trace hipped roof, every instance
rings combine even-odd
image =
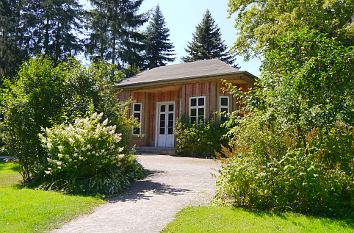
[[[155,84],[167,82],[171,81],[184,80],[206,77],[211,77],[234,74],[245,74],[254,78],[256,77],[245,71],[241,71],[223,62],[218,59],[212,59],[210,60],[202,60],[194,62],[185,63],[168,65],[159,67],[149,70],[143,72],[133,77],[123,80],[116,85],[118,87],[127,87],[140,86],[146,84]]]

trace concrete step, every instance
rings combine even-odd
[[[136,147],[135,149],[137,154],[152,154],[169,155],[175,155],[176,153],[175,148],[171,148],[157,147]]]

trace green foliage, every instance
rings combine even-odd
[[[229,52],[227,47],[222,39],[220,29],[216,24],[208,9],[205,14],[201,23],[196,27],[196,31],[193,35],[192,42],[189,42],[187,48],[185,49],[188,55],[182,58],[183,62],[190,62],[200,60],[212,59],[217,58],[237,68],[239,66],[235,64],[234,65],[235,59]]]
[[[231,91],[244,102],[242,112],[249,112],[244,119],[236,119],[236,126],[229,133],[232,138],[230,144],[232,151],[225,150],[223,154],[230,158],[224,164],[218,184],[217,198],[221,203],[236,206],[245,206],[253,208],[287,210],[302,212],[329,213],[334,214],[342,208],[353,210],[354,185],[353,160],[354,143],[353,112],[354,107],[352,69],[353,47],[347,46],[334,38],[329,38],[327,34],[320,34],[316,31],[303,28],[275,40],[278,46],[264,54],[265,59],[263,75],[257,84],[259,88],[244,94],[235,89]]]
[[[4,139],[10,150],[11,154],[19,158],[21,170],[24,180],[30,179],[31,173],[34,174],[38,171],[38,166],[44,158],[41,156],[43,152],[37,135],[40,131],[40,127],[50,127],[51,122],[59,121],[64,112],[61,106],[65,105],[63,96],[64,92],[63,86],[64,80],[58,69],[54,69],[52,62],[45,59],[32,60],[28,63],[24,65],[19,74],[18,79],[15,84],[9,84],[9,89],[4,89],[3,104],[4,106],[3,111],[5,115],[4,130]]]
[[[188,118],[181,118],[181,120],[176,122],[175,134],[176,140],[176,153],[179,155],[201,157],[214,157],[216,152],[220,150],[222,145],[227,145],[227,139],[224,137],[227,132],[227,128],[226,128],[219,122],[212,120],[208,121],[204,123],[196,124],[190,124]]]
[[[142,177],[143,173],[142,167],[137,162],[133,156],[124,153],[124,144],[121,143],[121,133],[116,133],[116,126],[108,126],[108,118],[101,123],[103,114],[94,113],[89,117],[75,119],[74,123],[69,125],[65,124],[56,125],[51,128],[45,129],[43,133],[39,135],[43,146],[47,154],[46,170],[42,172],[44,176],[44,183],[40,186],[46,188],[63,190],[70,193],[89,193],[112,194],[120,192],[123,189],[134,179]]]
[[[354,136],[354,100],[353,91],[354,87],[353,72],[353,25],[352,18],[353,1],[329,1],[325,0],[315,1],[276,1],[270,0],[264,2],[229,0],[230,13],[238,12],[237,24],[241,32],[234,46],[247,57],[252,53],[256,55],[261,52],[264,58],[262,76],[256,84],[258,88],[245,94],[233,89],[232,92],[244,103],[242,111],[248,113],[244,119],[236,119],[236,126],[229,133],[232,138],[230,143],[231,151],[225,150],[223,154],[231,158],[225,161],[218,184],[217,199],[222,203],[230,205],[272,209],[334,214],[343,208],[353,212],[354,182],[353,166]]]
[[[21,13],[22,22],[26,25],[25,32],[29,40],[26,45],[29,53],[33,56],[43,54],[56,63],[60,61],[66,60],[68,56],[74,56],[82,51],[82,40],[76,35],[81,32],[83,10],[78,0],[40,0],[29,0],[22,6]]]
[[[23,40],[21,40],[21,35],[19,32],[20,28],[21,30],[19,13],[21,8],[21,1],[7,0],[2,0],[0,3],[0,29],[1,33],[0,38],[0,87],[2,86],[4,77],[12,77],[16,75],[18,68],[20,63],[28,57],[26,53],[21,46]]]
[[[166,65],[166,62],[172,62],[175,60],[174,55],[174,47],[169,38],[170,37],[169,30],[166,26],[165,19],[161,11],[159,6],[157,6],[154,13],[144,34],[145,36],[144,42],[145,46],[146,66],[145,64],[144,69],[151,69],[157,67]]]
[[[236,14],[236,20],[235,27],[239,30],[239,35],[236,40],[234,47],[238,52],[248,58],[253,54],[260,54],[265,51],[270,51],[279,46],[275,42],[278,38],[282,38],[290,32],[306,27],[319,33],[327,34],[331,37],[335,38],[347,45],[353,45],[354,23],[352,19],[354,4],[352,0],[294,0],[290,1],[286,0],[267,0],[263,1],[253,0],[229,0],[229,10],[230,14]]]
[[[42,57],[33,59],[23,65],[18,75],[16,82],[7,84],[8,88],[3,90],[2,97],[2,111],[5,116],[5,120],[2,129],[4,133],[4,140],[11,155],[16,156],[19,160],[21,173],[25,181],[29,181],[32,177],[40,176],[43,170],[43,166],[46,162],[46,154],[41,145],[38,135],[41,131],[41,128],[49,128],[56,124],[60,124],[63,122],[72,122],[78,116],[83,116],[88,112],[103,112],[105,117],[109,117],[113,124],[117,126],[117,130],[122,133],[123,141],[126,144],[128,137],[128,129],[130,124],[130,120],[126,118],[126,110],[125,103],[119,103],[116,99],[115,92],[113,89],[113,80],[119,79],[123,74],[115,72],[111,67],[104,64],[99,64],[86,68],[82,67],[77,61],[72,60],[60,64],[56,66],[49,60]]]
[[[285,132],[271,125],[260,116],[253,116],[252,119],[244,119],[240,121],[240,125],[233,129],[234,137],[231,143],[233,149],[231,151],[223,150],[224,155],[230,157],[225,162],[221,171],[221,175],[217,183],[217,190],[216,201],[225,205],[249,207],[250,208],[281,210],[321,214],[319,213],[335,214],[345,208],[350,209],[354,207],[353,197],[354,191],[353,153],[354,149],[354,128],[346,125],[337,125],[331,129],[330,133],[324,136],[324,132],[316,129],[306,135],[305,139],[306,147],[297,147],[295,142],[298,140],[296,132]]]
[[[342,121],[352,125],[354,113],[354,95],[353,91],[354,85],[354,81],[352,77],[353,71],[353,64],[354,46],[346,46],[335,38],[331,38],[326,34],[319,34],[315,31],[306,28],[289,34],[285,37],[277,40],[279,48],[265,53],[266,60],[264,64],[263,82],[261,85],[268,89],[263,93],[268,97],[266,102],[267,108],[272,108],[277,111],[278,117],[284,126],[296,128],[300,129],[299,137],[304,138],[301,134],[310,131],[315,127],[331,129],[337,121]]]
[[[88,12],[87,17],[87,26],[90,30],[90,34],[86,44],[86,54],[90,56],[91,60],[97,57],[111,63],[111,64],[126,68],[129,66],[141,68],[143,62],[141,54],[144,48],[143,42],[144,36],[138,30],[147,20],[146,15],[138,12],[143,0],[114,0],[104,1],[90,0],[93,9]]]

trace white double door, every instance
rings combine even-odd
[[[175,103],[173,102],[159,102],[161,103],[157,103],[157,143],[156,143],[158,147],[174,147],[174,141],[175,119]]]

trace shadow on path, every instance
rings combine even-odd
[[[159,171],[148,171],[148,176],[144,180],[136,181],[128,190],[121,194],[117,196],[112,197],[106,200],[110,203],[122,202],[131,201],[137,201],[143,199],[148,200],[152,197],[156,195],[160,195],[164,194],[171,195],[175,196],[185,194],[183,193],[191,192],[192,190],[180,188],[173,187],[169,185],[157,182],[151,180],[152,177],[157,174],[162,174],[166,172],[162,171]]]

